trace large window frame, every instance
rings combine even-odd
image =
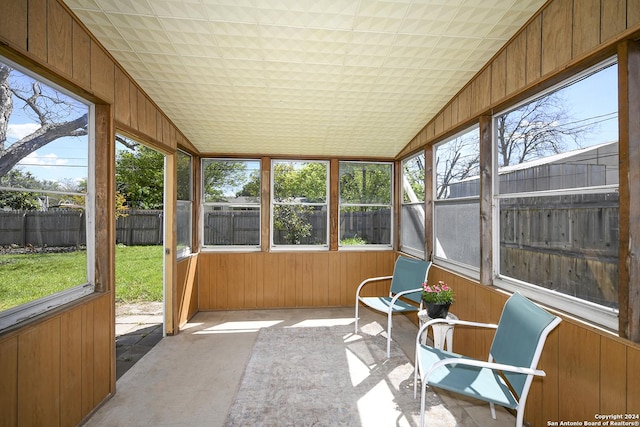
[[[261,172],[261,163],[260,159],[250,158],[203,158],[201,161],[201,203],[200,222],[201,250],[206,251],[259,251],[261,248],[261,229],[262,225],[261,218],[262,213],[260,188],[262,176]],[[216,162],[223,163],[228,163],[232,169],[234,163],[241,163],[246,165],[249,172],[246,177],[247,181],[240,179],[243,186],[250,182],[251,173],[258,172],[254,176],[257,180],[257,189],[255,195],[241,200],[225,200],[226,196],[222,195],[219,201],[208,201],[207,188],[205,181],[207,164]],[[250,243],[242,244],[211,244],[207,243],[205,221],[207,221],[207,210],[217,211],[244,212],[256,212],[253,216],[257,217],[257,228],[254,232],[249,231],[250,240],[254,240]],[[238,189],[239,184],[228,181],[221,183],[221,186]],[[224,171],[224,178],[229,178],[230,174]],[[231,221],[235,221],[232,217]],[[231,239],[235,241],[235,237]]]
[[[297,159],[293,160],[271,159],[270,206],[270,250],[329,250],[330,234],[330,162],[326,160]],[[326,172],[324,188],[324,193],[312,199],[323,197],[325,201],[307,200],[307,195],[301,193],[279,197],[278,190],[276,186],[276,167],[281,164],[287,164],[295,170],[314,164],[324,165]],[[324,223],[325,231],[323,238],[324,242],[316,244],[306,243],[280,243],[275,241],[277,222],[277,209],[288,209],[293,217],[298,218],[295,222],[302,228],[305,215],[313,211],[324,213],[325,219]],[[303,238],[313,240],[314,236],[313,227],[311,227],[309,235]]]
[[[548,305],[614,330],[618,330],[618,309],[598,304],[585,299],[523,281],[516,278],[504,275],[501,271],[501,202],[510,199],[556,198],[563,197],[599,195],[618,194],[619,183],[614,184],[596,185],[585,187],[573,187],[569,186],[552,189],[523,192],[506,192],[500,193],[500,180],[497,148],[497,127],[496,122],[498,118],[546,95],[562,89],[582,80],[616,63],[618,59],[614,57],[604,61],[576,75],[494,115],[493,150],[493,191],[494,195],[493,212],[493,257],[493,269],[494,285],[512,292],[520,292],[524,295]]]
[[[400,243],[400,251],[425,259],[425,254],[426,235],[425,232],[425,199],[426,195],[425,174],[425,152],[423,150],[406,158],[401,161],[401,184]],[[423,191],[415,191],[414,187],[420,188],[421,185]],[[422,163],[421,178],[419,169]],[[417,237],[411,238],[412,235],[417,235]],[[417,172],[418,177],[414,176]],[[414,167],[410,166],[415,163]]]
[[[480,227],[479,162],[480,142],[479,125],[477,123],[434,145],[433,152],[434,177],[433,182],[433,258],[435,263],[459,272],[468,277],[478,279],[480,274]],[[440,161],[439,151],[450,145]],[[468,259],[476,257],[475,264]],[[473,224],[473,229],[464,227]],[[449,243],[443,237],[443,232]]]
[[[77,102],[87,108],[87,163],[86,190],[83,192],[79,190],[43,190],[31,188],[8,186],[0,186],[0,190],[11,192],[17,191],[21,193],[36,194],[47,196],[52,196],[58,199],[67,198],[73,200],[84,199],[84,226],[86,261],[86,281],[70,287],[7,309],[0,312],[0,331],[92,294],[96,292],[95,281],[95,237],[96,233],[95,214],[95,154],[95,105],[87,100],[80,97],[37,74],[11,61],[4,57],[0,56],[0,62],[12,68],[26,76],[45,85],[50,89]]]
[[[338,214],[339,218],[338,239],[340,250],[355,250],[372,249],[387,250],[392,248],[394,233],[393,221],[394,221],[393,207],[394,193],[393,188],[394,166],[392,162],[356,161],[339,161],[339,199]],[[346,194],[343,178],[349,165],[360,166],[365,174],[369,171],[366,166],[374,166],[372,172],[376,172],[376,168],[389,168],[389,180],[388,185],[389,196],[388,200],[373,200],[371,195],[366,194],[367,190],[372,190],[365,182],[357,182],[359,196]],[[388,219],[389,237],[388,243],[368,243],[366,238],[371,238],[361,229],[364,221],[360,221],[357,228],[360,234],[344,237],[342,232],[344,225],[345,214],[342,209],[347,210],[354,209],[371,214],[372,218],[368,223],[378,223],[378,236],[381,240],[384,233],[382,215],[377,215],[378,222],[376,220],[376,214],[386,209],[389,213]],[[351,238],[354,242],[350,244],[345,243],[347,238]],[[372,235],[377,234],[372,231]],[[364,239],[365,243],[360,243]]]

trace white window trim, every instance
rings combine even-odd
[[[410,184],[407,180],[404,170],[405,170],[405,164],[417,157],[422,156],[426,159],[426,155],[422,150],[402,160],[400,164],[401,170],[401,178],[402,182],[400,196],[400,223],[399,232],[400,236],[399,250],[410,255],[417,256],[424,259],[425,255],[425,247],[419,249],[408,246],[403,243],[403,233],[402,214],[405,206],[417,206],[422,209],[423,227],[427,226],[424,221],[426,216],[425,203],[426,194],[423,194],[422,200],[418,200],[415,194],[409,196],[410,199],[416,199],[416,201],[412,201],[407,203],[404,202],[405,188],[411,188]],[[426,240],[426,235],[422,237]]]
[[[95,105],[79,97],[45,78],[26,69],[4,57],[0,57],[2,62],[30,77],[47,85],[71,98],[87,106],[87,154],[88,158],[87,173],[87,194],[82,194],[85,198],[86,244],[87,267],[86,272],[87,282],[25,303],[0,312],[0,331],[45,313],[51,310],[89,295],[95,293],[95,155]],[[66,192],[52,192],[50,193],[73,194]],[[37,192],[31,188],[25,191]]]
[[[619,185],[611,185],[520,193],[499,194],[498,154],[496,148],[496,136],[494,131],[492,136],[493,182],[493,226],[494,234],[492,239],[493,245],[493,285],[513,292],[517,291],[534,300],[601,326],[617,331],[619,326],[619,310],[598,304],[566,294],[548,289],[500,274],[500,232],[500,208],[499,203],[501,199],[524,197],[539,197],[565,195],[606,193],[619,191]],[[570,85],[602,69],[617,63],[617,57],[614,56],[562,82],[536,94],[504,110],[494,114],[492,118],[493,122],[502,115],[508,113],[549,93]]]
[[[240,162],[244,161],[251,162],[257,162],[260,166],[260,172],[262,171],[262,163],[260,159],[252,158],[217,158],[209,157],[201,159],[201,175],[200,179],[201,189],[201,201],[199,209],[200,214],[198,228],[199,228],[200,252],[252,252],[261,250],[262,232],[262,221],[260,220],[260,227],[258,235],[258,243],[255,245],[208,245],[204,243],[204,210],[205,206],[241,207],[257,208],[261,219],[262,212],[262,201],[254,204],[244,203],[237,204],[216,202],[205,202],[204,191],[204,163],[207,161],[233,161]],[[260,173],[260,180],[262,180],[262,174]],[[259,197],[262,198],[262,193]]]
[[[288,160],[280,159],[272,159],[270,167],[270,228],[269,232],[270,238],[270,250],[273,251],[328,251],[330,242],[330,162],[326,160],[319,160],[297,159]],[[274,202],[274,187],[275,181],[274,168],[275,164],[280,162],[293,162],[316,163],[322,163],[326,165],[327,176],[325,184],[326,186],[326,203],[303,203],[295,204]],[[325,244],[319,245],[296,245],[274,244],[274,205],[289,205],[312,206],[325,206],[327,211]]]
[[[476,196],[471,196],[442,199],[435,198],[437,191],[437,172],[436,168],[437,152],[437,147],[452,141],[462,136],[475,130],[479,133],[479,124],[473,124],[473,125],[434,145],[433,154],[433,163],[434,167],[433,171],[434,175],[432,193],[434,197],[432,205],[433,231],[432,229],[433,247],[433,260],[434,264],[451,270],[469,278],[479,280],[480,274],[479,268],[474,266],[438,256],[436,254],[436,248],[438,244],[436,233],[436,226],[437,222],[436,213],[436,205],[456,204],[462,202],[476,202],[480,205],[480,195]],[[480,263],[481,263],[480,254],[478,254]],[[480,239],[479,233],[477,238]]]
[[[23,304],[4,311],[0,314],[0,330],[4,329],[37,316],[60,306],[74,301],[90,294],[94,293],[94,282],[76,286]]]
[[[339,161],[339,163],[352,163],[371,164],[390,165],[391,169],[390,196],[391,200],[389,204],[357,203],[342,203],[338,200],[338,224],[340,224],[341,211],[341,207],[378,207],[383,208],[388,207],[390,210],[390,222],[391,226],[390,235],[390,244],[376,244],[354,245],[341,245],[341,239],[340,226],[338,226],[338,250],[355,250],[359,251],[366,250],[388,250],[393,248],[395,226],[393,228],[394,220],[394,208],[393,204],[394,196],[394,188],[393,184],[394,170],[394,166],[393,162],[365,161],[346,161]],[[338,199],[340,199],[340,188],[338,188]]]

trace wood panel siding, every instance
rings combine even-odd
[[[597,46],[600,42],[601,4],[601,0],[581,0],[574,3],[574,27],[573,44],[572,48],[574,56],[578,56]]]
[[[627,9],[627,0],[603,0],[601,7],[601,21],[600,25],[601,39],[604,42],[614,38],[626,29]]]
[[[557,70],[564,64],[570,61],[572,57],[572,29],[573,25],[572,14],[572,0],[555,0],[549,4],[547,8],[542,12],[542,43],[541,60],[542,76]]]
[[[135,131],[136,137],[167,153],[174,153],[179,140],[187,147],[193,147],[129,77],[61,0],[5,0],[0,15],[0,54],[95,103],[96,177],[96,294],[37,317],[0,334],[0,426],[35,425],[77,425],[103,401],[115,391],[115,335],[114,258],[115,224],[113,195],[115,191],[113,172],[115,166],[114,141],[116,126]],[[197,310],[196,300],[192,297],[185,312],[187,317]],[[195,269],[189,269],[191,283],[195,283]],[[171,292],[175,291],[175,280],[170,279]],[[183,296],[188,294],[188,289],[184,288]]]
[[[23,51],[27,51],[27,11],[28,3],[23,0],[5,0],[0,17],[0,38],[4,39],[14,47]]]
[[[177,315],[178,323],[178,327],[182,327],[198,310],[197,287],[197,269],[198,255],[192,255],[177,262],[177,289],[178,311]]]
[[[27,49],[29,53],[37,58],[42,62],[47,63],[47,27],[48,23],[47,18],[47,0],[30,0],[28,3],[27,19],[28,27],[28,32],[27,41],[28,39]]]
[[[541,61],[542,43],[542,19],[541,15],[536,16],[526,28],[526,50],[527,54],[526,59],[526,82],[528,86],[540,78],[542,71]]]
[[[0,425],[6,426],[27,425],[58,425],[62,426],[77,425],[101,401],[108,395],[110,382],[110,344],[114,338],[104,334],[104,325],[109,323],[110,296],[106,294],[97,297],[89,297],[86,302],[75,305],[70,309],[0,338],[0,414]]]
[[[372,252],[332,251],[330,252],[298,252],[200,253],[198,257],[198,297],[200,310],[305,307],[348,306],[355,303],[355,291],[360,282],[366,278],[392,274],[394,261],[396,256],[394,252]],[[388,290],[389,283],[370,285],[369,293],[385,294]]]
[[[131,106],[130,101],[131,97],[130,90],[130,81],[123,69],[117,68],[115,72],[115,95],[114,93],[116,109],[115,110],[115,119],[127,127],[131,127]]]
[[[601,330],[560,314],[564,321],[548,337],[538,367],[546,372],[546,376],[534,379],[527,402],[525,418],[531,426],[546,425],[547,421],[564,420],[589,420],[597,413],[637,413],[640,401],[640,387],[636,378],[638,370],[634,367],[640,366],[640,346]],[[443,280],[456,290],[456,301],[450,310],[461,319],[493,323],[497,323],[508,294],[495,288],[482,285],[434,265],[430,270],[429,282]],[[485,359],[494,333],[457,326],[454,335],[454,351],[480,359]],[[572,396],[568,400],[562,396]]]
[[[73,52],[72,33],[73,35],[73,21],[71,17],[61,5],[54,1],[48,2],[47,36],[48,51],[48,63],[60,73],[68,77],[72,76],[73,64],[72,58]]]
[[[73,80],[83,87],[89,87],[91,79],[91,67],[89,66],[90,62],[91,40],[89,36],[76,21],[73,21],[72,30],[72,41],[73,45],[72,62],[72,76]]]
[[[113,102],[114,97],[115,65],[104,49],[96,42],[92,40],[91,45],[90,57],[91,59],[90,65],[91,69],[91,89],[96,95],[106,102]]]
[[[507,73],[507,51],[503,50],[496,58],[494,62],[491,65],[491,100],[497,100],[503,99],[506,95]]]
[[[515,38],[506,48],[506,54],[505,65],[506,69],[505,84],[505,97],[512,94],[526,85],[526,74],[527,43],[526,32],[520,32]],[[495,101],[501,98],[494,98]]]

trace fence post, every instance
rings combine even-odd
[[[27,232],[26,228],[27,222],[27,211],[24,211],[23,215],[22,216],[22,224],[21,228],[22,236],[22,246],[26,248],[27,240]]]

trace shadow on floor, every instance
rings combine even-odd
[[[162,338],[162,324],[152,324],[150,325],[145,325],[140,329],[122,335],[116,336],[116,379],[118,379],[125,373],[158,343]]]
[[[143,302],[143,303],[119,305],[116,310],[116,379],[118,379],[155,346],[163,337],[163,312],[162,303],[154,302]]]

